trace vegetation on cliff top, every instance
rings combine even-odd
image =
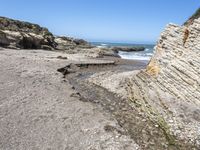
[[[42,33],[44,35],[51,35],[52,37],[52,33],[47,30],[49,29],[39,26],[39,25],[27,22],[15,20],[9,18],[3,17],[0,16],[0,29],[3,30],[16,31],[21,32],[25,32],[29,33],[31,32],[36,34],[40,34]]]
[[[194,20],[199,18],[200,16],[200,8],[198,8],[194,14],[183,24],[187,26],[191,24],[192,24]]]

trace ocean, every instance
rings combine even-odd
[[[150,60],[150,59],[153,54],[154,46],[156,45],[144,44],[135,44],[119,43],[115,43],[99,42],[92,42],[92,46],[93,45],[100,47],[104,47],[107,48],[115,46],[114,47],[120,46],[118,47],[122,46],[131,47],[138,47],[136,46],[141,47],[141,46],[146,48],[145,49],[144,51],[134,52],[129,52],[119,51],[119,53],[117,54],[119,54],[121,58],[125,59],[142,60],[148,60],[146,61]]]

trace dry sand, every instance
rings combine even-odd
[[[128,136],[120,134],[123,129],[119,127],[116,120],[108,113],[103,111],[100,107],[93,104],[80,101],[78,97],[72,97],[76,92],[66,79],[63,79],[61,74],[56,71],[59,68],[64,66],[71,61],[73,57],[75,62],[84,59],[79,57],[74,57],[58,52],[54,52],[39,50],[15,50],[1,49],[0,52],[0,133],[0,149],[5,150],[19,150],[36,149],[69,150],[130,150],[139,149],[138,145]],[[68,57],[70,59],[57,59],[58,56]],[[107,130],[108,126],[118,130]]]

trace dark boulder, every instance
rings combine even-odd
[[[9,45],[10,43],[5,33],[0,31],[0,45],[1,47],[5,47]]]
[[[121,47],[111,47],[110,49],[117,53],[120,51],[131,52],[140,51],[144,51],[145,49],[145,47],[127,47],[123,46]]]

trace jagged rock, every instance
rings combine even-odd
[[[15,20],[8,18],[4,17],[0,17],[0,29],[3,30],[15,31],[20,32],[32,33],[44,35],[52,35],[48,30],[47,28],[41,27],[39,25],[35,24],[22,21]]]
[[[4,47],[14,48],[31,49],[41,49],[43,45],[46,49],[54,49],[56,45],[55,41],[54,43],[54,38],[53,34],[48,31],[48,29],[39,26],[39,25],[21,21],[11,19],[3,17],[0,17],[0,35],[1,33],[0,40],[0,45]],[[6,40],[6,44],[5,42]]]
[[[12,48],[17,49],[15,48],[22,49],[38,49],[53,50],[57,49],[58,50],[72,50],[76,48],[87,48],[89,49],[94,47],[89,43],[85,41],[85,40],[66,37],[54,37],[52,33],[50,32],[49,32],[47,28],[41,27],[39,25],[21,21],[11,19],[3,17],[0,17],[0,46],[3,47]]]
[[[84,40],[80,39],[70,38],[72,37],[59,36],[55,37],[51,32],[49,32],[47,28],[41,27],[39,25],[21,21],[11,19],[3,17],[0,17],[0,47],[10,48],[15,49],[35,49],[56,50],[61,50],[66,52],[67,53],[73,54],[77,53],[92,54],[96,55],[96,57],[107,56],[114,56],[119,57],[116,52],[113,51],[109,49],[101,49],[91,45],[90,43]]]

